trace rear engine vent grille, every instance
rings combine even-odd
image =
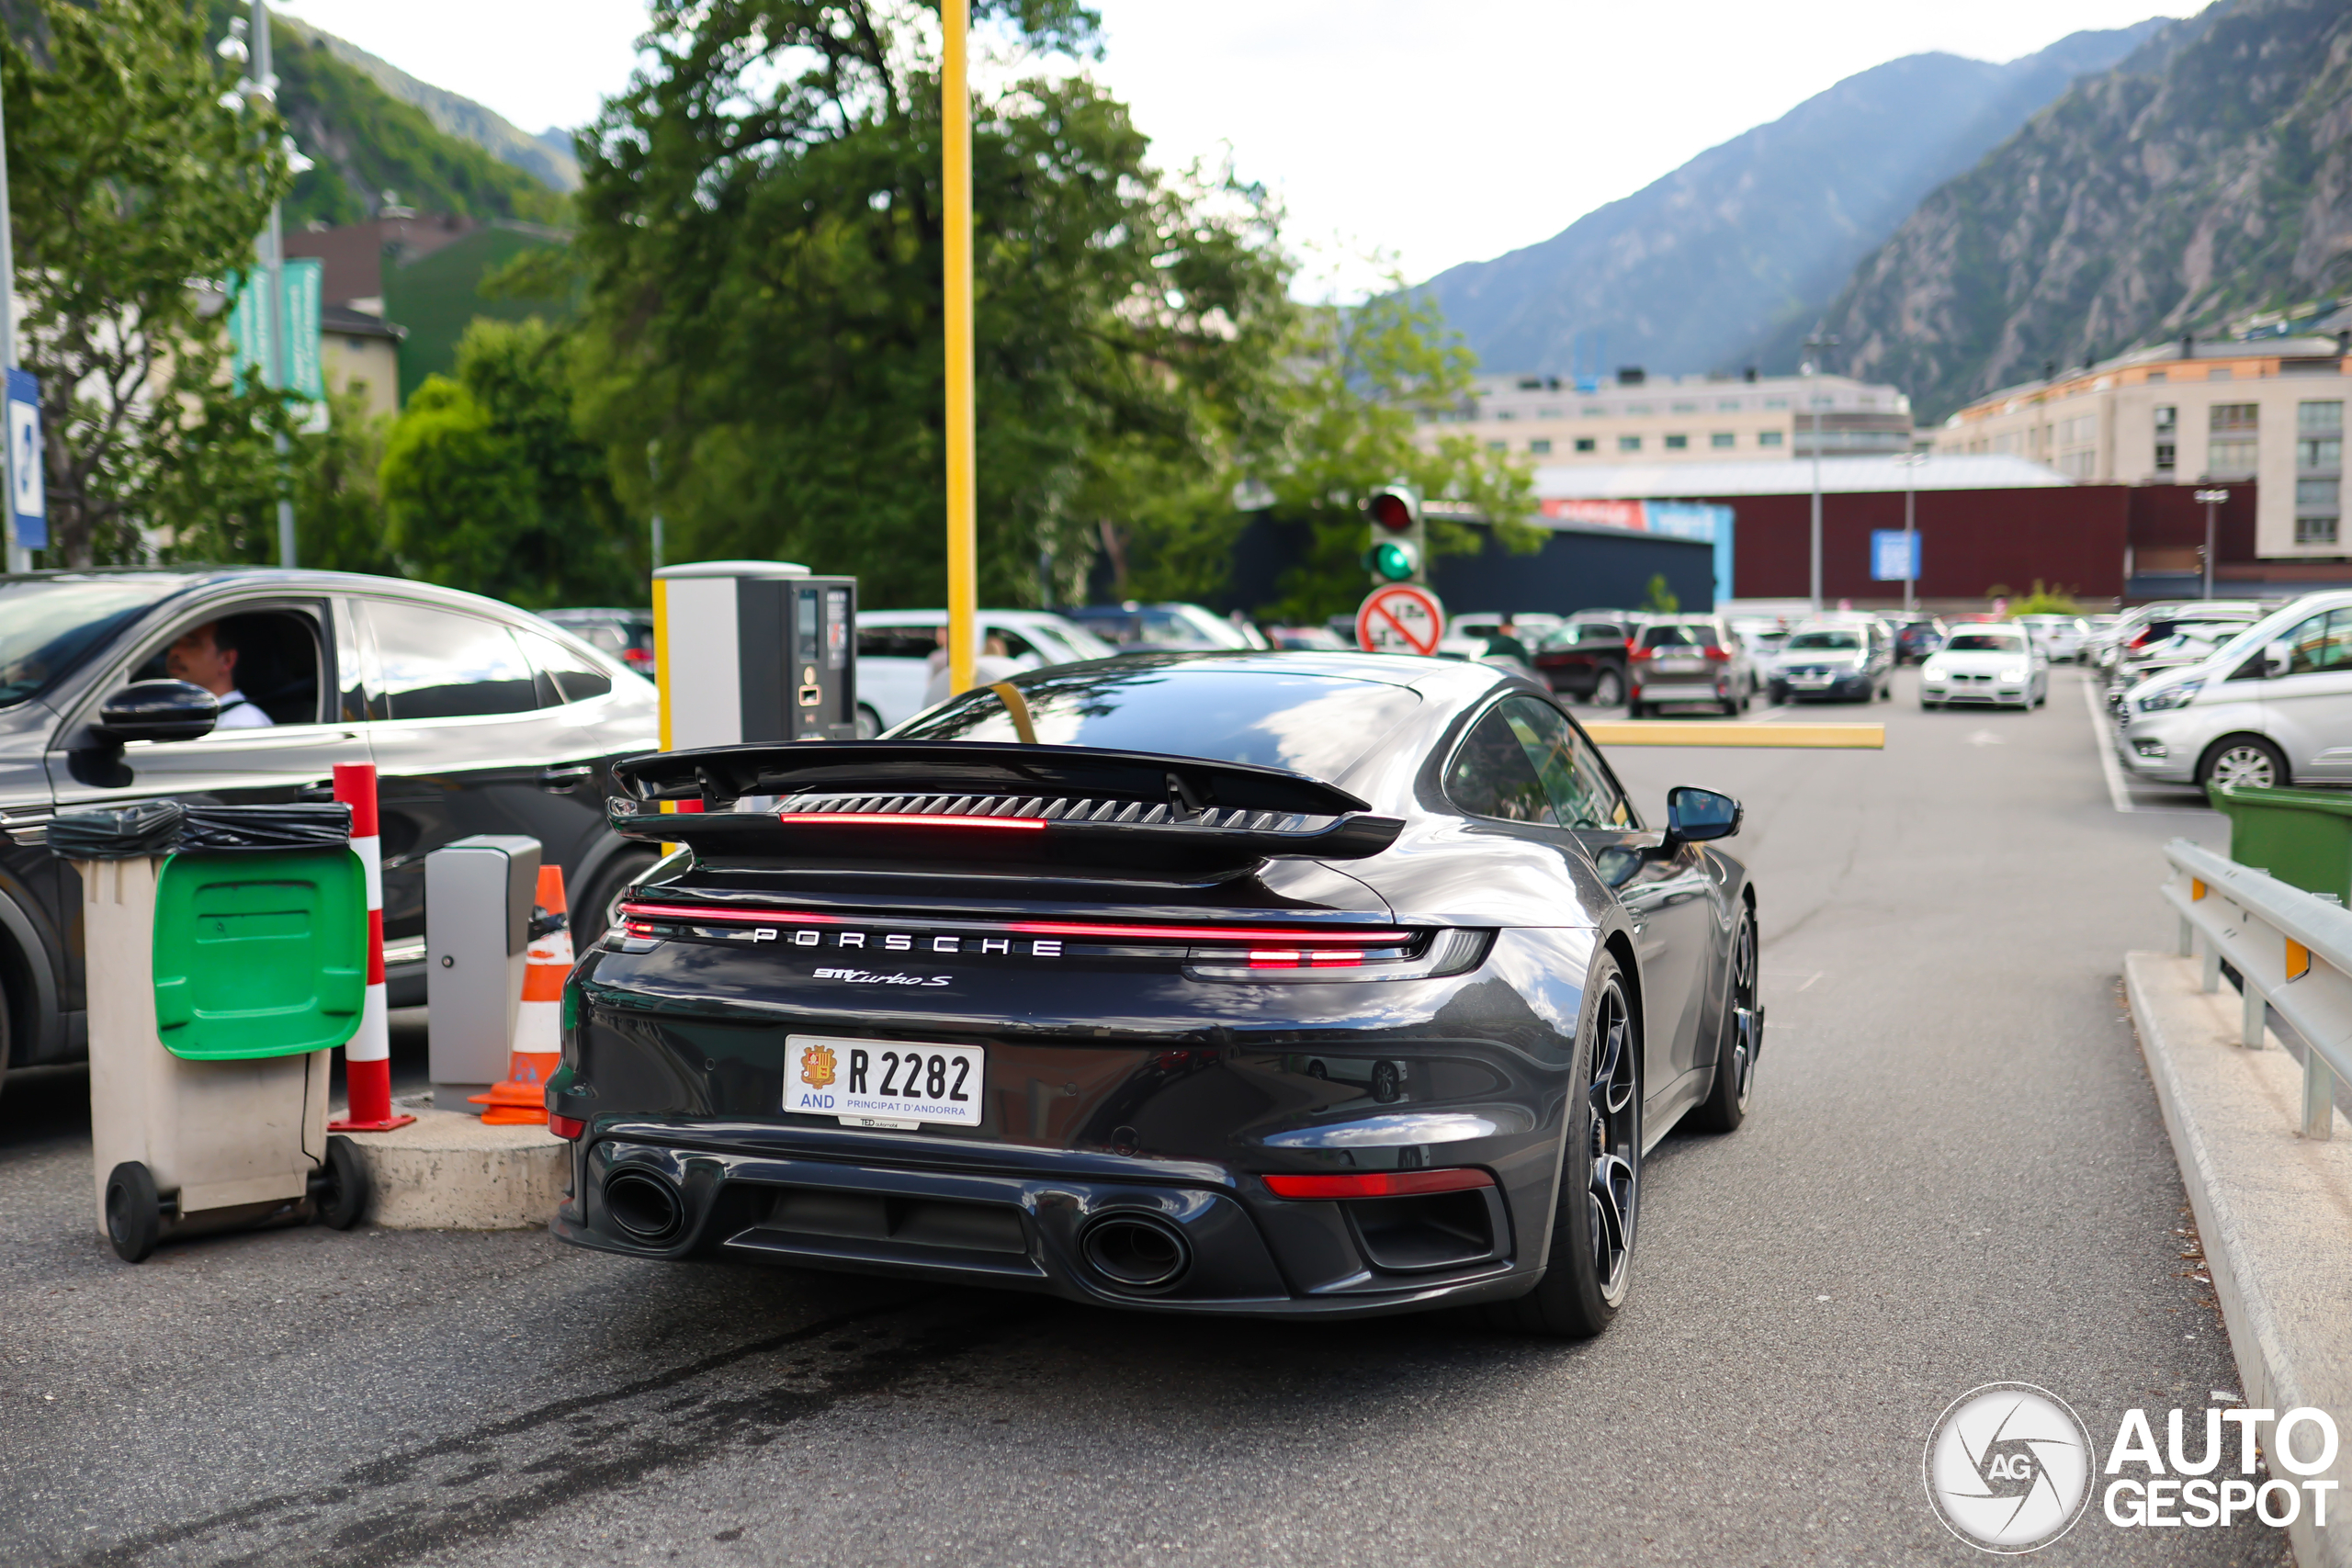
[[[777,808],[779,817],[813,814],[907,816],[1150,825],[1167,825],[1280,832],[1308,832],[1329,825],[1335,818],[1294,813],[1208,807],[1194,812],[1165,803],[1096,797],[925,794],[803,794],[792,795]]]

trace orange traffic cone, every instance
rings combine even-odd
[[[556,917],[555,927],[529,944],[508,1078],[485,1094],[469,1097],[470,1101],[487,1106],[481,1121],[492,1125],[547,1124],[546,1088],[560,1063],[561,990],[574,962],[561,870],[557,864],[541,865],[536,897],[541,912]]]

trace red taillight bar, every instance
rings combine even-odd
[[[1494,1187],[1494,1178],[1485,1169],[1462,1168],[1443,1169],[1319,1175],[1266,1175],[1261,1179],[1276,1198],[1328,1201],[1405,1196],[1465,1190]]]
[[[1245,926],[1154,926],[1037,920],[990,922],[927,920],[920,916],[850,917],[827,913],[770,909],[719,908],[628,902],[620,907],[624,918],[754,922],[790,925],[958,925],[1021,934],[1105,939],[1216,941],[1389,946],[1412,942],[1416,933],[1396,929],[1307,930]]]

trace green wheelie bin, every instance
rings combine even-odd
[[[332,1049],[350,1040],[360,1023],[367,983],[367,893],[362,863],[351,849],[345,806],[190,807],[162,801],[54,818],[50,842],[81,876],[97,1222],[124,1260],[141,1262],[164,1235],[316,1219],[341,1228],[356,1221],[365,1202],[365,1174],[347,1139],[326,1134]]]
[[[2333,895],[2339,902],[2352,901],[2352,792],[2312,788],[2208,787],[2209,801],[2231,821],[2230,858],[2238,863],[2264,870],[2279,880],[2314,894]]]

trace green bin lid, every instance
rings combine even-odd
[[[253,1059],[300,1054],[346,1043],[357,1030],[366,998],[368,924],[364,870],[349,847],[216,854],[174,854],[159,879],[153,940],[154,1000],[160,1042],[176,1056],[196,1060]]]

